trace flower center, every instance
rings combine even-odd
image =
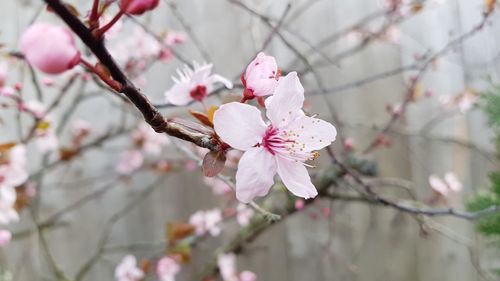
[[[197,85],[192,91],[191,89],[190,95],[194,100],[198,101],[202,101],[207,95],[207,90],[206,86],[202,85]]]
[[[318,153],[316,152],[312,152],[307,149],[306,144],[300,141],[300,134],[290,130],[282,130],[275,128],[270,125],[266,131],[263,137],[262,141],[259,145],[265,148],[269,152],[273,155],[279,155],[290,160],[304,162],[308,160],[313,160],[317,157]]]

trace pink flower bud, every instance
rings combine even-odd
[[[0,247],[2,247],[10,243],[11,239],[12,239],[12,235],[10,231],[6,230],[0,230]]]
[[[159,0],[121,0],[121,8],[124,9],[127,14],[137,15],[141,15],[147,11],[155,9],[158,5],[159,4]]]
[[[277,87],[280,74],[276,61],[274,57],[266,55],[261,51],[254,60],[248,65],[244,74],[242,77],[242,82],[245,87],[244,95],[248,100],[256,96],[265,96],[272,95]]]
[[[58,74],[63,72],[72,68],[80,62],[80,53],[76,47],[72,32],[67,28],[45,23],[36,23],[29,27],[23,34],[20,43],[20,49],[29,63],[43,72],[51,74]]]

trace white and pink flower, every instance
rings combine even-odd
[[[138,281],[144,278],[145,274],[141,269],[137,267],[137,261],[134,255],[128,255],[123,258],[123,259],[119,265],[115,268],[115,279],[118,281]]]
[[[214,210],[202,211],[198,211],[191,216],[188,222],[195,227],[196,236],[197,235],[201,236],[208,232],[213,236],[218,236],[221,231],[220,223],[222,222],[222,212],[218,209],[212,209]]]
[[[156,133],[147,123],[142,123],[132,134],[132,136],[137,145],[141,147],[143,151],[151,155],[156,156],[160,154],[164,146],[170,143],[170,141],[166,134],[162,134]]]
[[[238,273],[236,266],[236,255],[233,253],[228,253],[224,254],[218,255],[217,264],[223,281],[256,281],[256,276],[253,272],[246,270],[240,273]]]
[[[229,80],[217,74],[211,74],[212,68],[212,64],[206,64],[200,65],[195,62],[193,69],[185,65],[183,70],[177,70],[179,78],[172,77],[175,83],[173,87],[165,93],[166,100],[170,103],[177,106],[187,105],[189,103],[193,101],[203,101],[205,97],[212,93],[217,83],[222,83],[227,88],[231,89],[233,86]]]
[[[242,203],[247,203],[257,196],[266,196],[274,182],[274,177],[277,172],[284,184],[294,195],[305,198],[312,198],[317,195],[317,191],[310,179],[305,162],[314,159],[317,155],[316,151],[329,145],[336,139],[336,128],[328,122],[312,117],[306,116],[302,110],[302,106],[304,102],[304,90],[296,73],[292,72],[280,80],[274,95],[266,100],[267,116],[270,122],[266,123],[262,120],[260,111],[255,107],[246,104],[233,102],[221,106],[214,114],[214,127],[216,132],[222,140],[234,148],[245,151],[239,163],[236,175],[236,196]]]

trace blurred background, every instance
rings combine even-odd
[[[171,48],[172,58],[162,61],[149,56],[146,70],[133,79],[155,104],[165,105],[164,93],[174,84],[170,76],[187,61],[214,63],[214,71],[238,84],[241,73],[260,50],[275,57],[283,72],[298,71],[306,92],[307,111],[333,123],[341,135],[332,147],[343,160],[354,158],[369,163],[370,171],[365,177],[382,193],[403,202],[413,200],[426,204],[463,210],[467,201],[478,192],[489,188],[488,174],[498,168],[492,131],[480,106],[459,104],[462,98],[490,90],[499,80],[500,28],[496,12],[484,19],[489,1],[475,0],[366,1],[307,0],[181,1],[162,1],[157,9],[140,17],[125,17],[118,35],[106,39],[110,49],[120,60],[121,50],[145,52],[158,42],[146,36],[162,36],[172,31],[186,33],[186,41]],[[234,194],[216,196],[206,183],[196,160],[201,152],[178,140],[170,138],[161,153],[132,174],[124,176],[115,171],[122,152],[135,146],[131,134],[140,124],[141,117],[134,107],[97,85],[92,78],[77,78],[61,96],[61,89],[74,73],[83,73],[81,66],[60,76],[48,76],[35,70],[35,77],[23,61],[5,55],[2,60],[8,62],[8,84],[22,83],[25,100],[38,100],[37,83],[46,106],[59,99],[51,114],[57,129],[58,150],[43,153],[34,143],[28,143],[28,166],[31,182],[36,185],[36,196],[20,211],[21,221],[9,226],[14,240],[1,250],[2,280],[113,280],[115,267],[126,254],[133,253],[140,261],[163,255],[167,242],[166,223],[187,222],[196,211],[227,207],[234,203]],[[238,269],[252,270],[259,280],[374,280],[442,281],[499,280],[494,271],[500,268],[499,248],[476,230],[473,222],[453,217],[424,217],[365,202],[319,199],[303,210],[269,226],[244,246],[237,259]],[[32,21],[63,23],[38,0],[3,0],[0,12],[2,53],[18,51],[19,37]],[[183,266],[175,280],[199,280],[218,248],[227,245],[241,229],[234,221],[229,221],[219,236],[203,238],[191,251],[191,261]],[[8,109],[0,109],[0,143],[18,140],[31,126],[32,120]],[[429,176],[435,174],[441,177],[451,170],[463,184],[463,191],[442,203],[431,202],[437,196],[429,184]],[[86,150],[64,162],[61,149],[71,145],[76,120],[83,120],[92,127]],[[241,87],[230,90],[221,90],[206,102],[214,106],[241,93]],[[189,118],[188,107],[161,107],[165,115]],[[68,0],[85,16],[93,1]],[[327,153],[323,152],[311,174],[329,168]],[[77,38],[77,44],[89,60],[93,59]],[[387,124],[395,115],[397,120],[381,134]],[[45,223],[42,238],[36,226]],[[203,106],[195,104],[189,107],[202,112]],[[117,11],[116,3],[109,10],[109,16]],[[38,214],[33,216],[32,204],[38,206]],[[161,170],[159,163],[173,167]],[[341,188],[346,188],[347,183],[336,183]],[[147,280],[157,280],[153,273]],[[53,274],[62,269],[63,275]]]

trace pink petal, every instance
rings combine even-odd
[[[453,172],[449,172],[445,174],[444,179],[450,189],[455,192],[459,192],[462,191],[462,184],[460,181]]]
[[[239,277],[239,281],[256,281],[257,279],[257,278],[256,274],[250,271],[246,270],[242,272],[241,272]]]
[[[213,84],[220,83],[222,83],[226,88],[231,89],[233,88],[233,85],[231,81],[226,78],[222,76],[217,74],[213,74],[207,78],[207,83],[208,87],[207,88],[209,93],[213,91]]]
[[[166,100],[170,103],[177,106],[181,106],[186,105],[194,99],[190,96],[190,91],[188,83],[180,82],[174,85],[170,90],[165,93]]]
[[[273,125],[275,127],[280,128],[288,125],[293,120],[302,114],[301,108],[302,108],[304,101],[304,89],[300,82],[296,72],[291,72],[285,77],[281,78],[275,92],[267,106],[267,116]]]
[[[222,140],[234,148],[241,150],[246,150],[254,146],[261,141],[267,127],[261,117],[261,112],[255,107],[245,104],[233,102],[221,106],[214,114],[214,128],[216,132]]]
[[[275,58],[271,56],[267,56],[261,51],[257,56],[248,66],[245,73],[246,87],[252,90],[255,96],[264,96],[273,94],[278,84],[278,80],[276,78],[278,70],[277,64]]]
[[[7,246],[5,245],[9,244],[12,238],[12,235],[10,231],[6,230],[0,230],[0,247]]]
[[[254,147],[246,151],[240,160],[236,176],[236,196],[238,200],[244,203],[249,203],[255,196],[265,196],[269,191],[274,182],[274,176],[276,172],[276,163],[273,155],[271,154],[265,149],[261,147]]]
[[[303,163],[293,160],[286,159],[281,156],[276,157],[277,166],[277,170],[279,175],[287,189],[296,196],[301,197],[306,199],[310,198],[314,198],[318,194],[315,187],[312,183],[310,177],[306,168]]]
[[[448,191],[448,187],[444,181],[440,178],[435,175],[431,175],[429,178],[429,183],[432,189],[438,193],[444,196],[447,195]]]
[[[312,151],[321,149],[331,144],[336,138],[337,132],[335,127],[331,124],[323,120],[306,116],[302,116],[290,123],[291,124],[287,127],[287,131],[291,131],[298,135],[297,138],[298,143],[305,144],[304,151]]]

